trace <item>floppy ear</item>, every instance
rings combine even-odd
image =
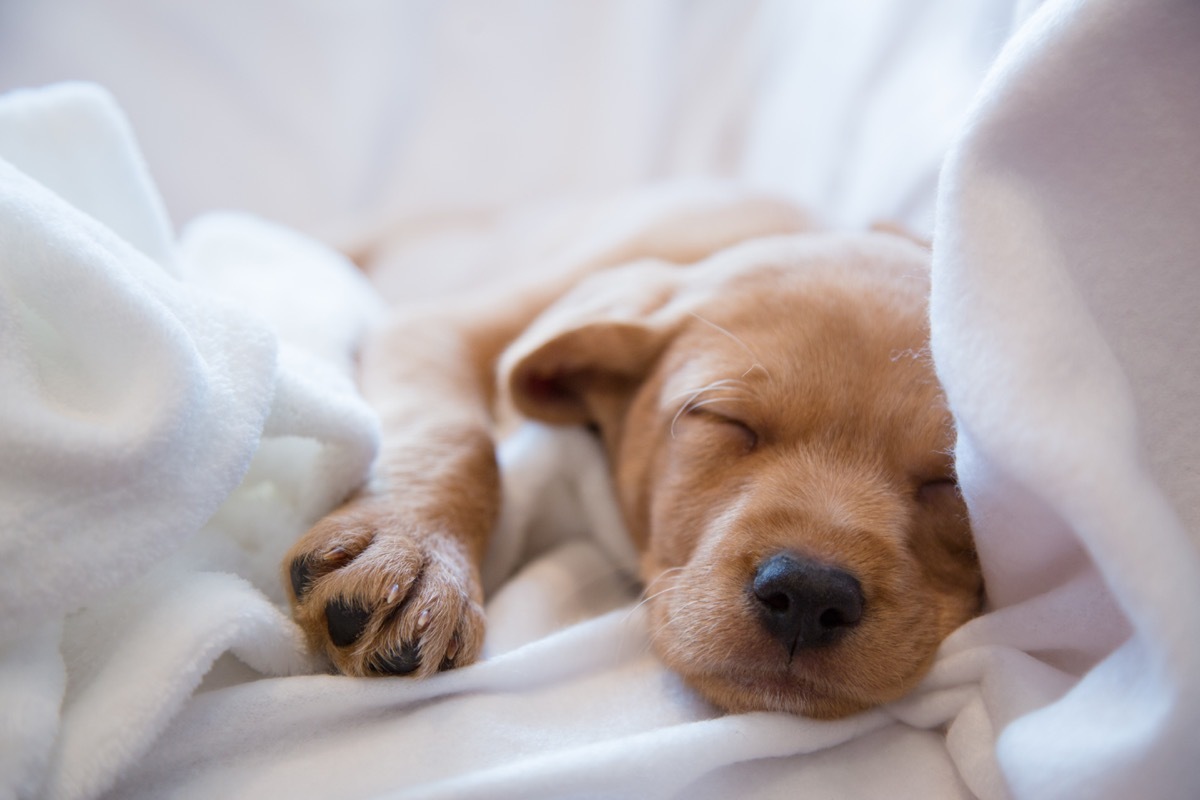
[[[507,387],[515,407],[528,417],[555,424],[581,424],[595,421],[593,411],[597,398],[608,400],[628,395],[644,380],[678,328],[683,311],[673,306],[680,268],[660,263],[641,262],[594,274],[545,311],[505,353],[500,362],[500,384]]]

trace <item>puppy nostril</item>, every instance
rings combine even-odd
[[[847,619],[843,612],[837,609],[831,608],[822,612],[818,618],[819,623],[826,628],[834,628],[851,624]]]
[[[861,621],[864,601],[858,581],[848,572],[814,562],[794,554],[785,552],[774,555],[762,563],[755,574],[751,587],[763,626],[790,650],[832,643],[846,630]]]
[[[781,592],[775,592],[765,596],[756,594],[761,603],[762,603],[773,611],[781,613],[786,613],[789,609],[790,605],[790,601],[787,595]]]

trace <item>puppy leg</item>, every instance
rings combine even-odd
[[[383,447],[370,485],[312,528],[290,549],[282,568],[295,616],[316,651],[323,652],[345,674],[426,674],[475,661],[482,645],[483,623],[480,563],[498,512],[500,493],[492,432],[496,363],[501,353],[533,319],[585,275],[641,257],[652,257],[682,265],[749,237],[792,230],[806,223],[792,208],[759,198],[733,198],[653,211],[623,228],[606,247],[588,248],[557,265],[552,278],[531,279],[504,295],[453,303],[453,310],[403,315],[367,345],[362,362],[362,389],[382,419]]]
[[[487,538],[498,513],[500,493],[490,414],[492,352],[519,320],[473,326],[447,314],[405,315],[368,343],[362,357],[363,391],[380,414],[384,443],[370,485],[316,525],[293,546],[282,565],[294,613],[314,650],[327,654],[339,671],[350,675],[407,674],[421,676],[476,660],[482,644],[484,625],[479,569]]]

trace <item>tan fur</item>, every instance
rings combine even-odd
[[[494,410],[510,402],[523,414],[552,423],[594,423],[603,437],[623,515],[642,556],[654,646],[665,662],[716,705],[734,711],[769,709],[833,718],[899,697],[920,680],[942,638],[978,610],[981,582],[964,507],[953,484],[953,428],[927,354],[927,252],[908,241],[884,234],[838,235],[802,233],[803,217],[761,200],[743,200],[649,221],[644,229],[574,265],[557,285],[525,288],[507,297],[402,314],[366,348],[362,387],[384,422],[384,447],[371,485],[299,540],[284,562],[285,583],[299,557],[309,588],[292,605],[312,645],[348,675],[374,674],[381,657],[407,646],[419,655],[418,676],[477,659],[484,631],[478,566],[498,510],[499,478],[493,454]],[[850,571],[863,587],[862,623],[829,646],[790,654],[758,624],[747,587],[762,560],[783,549]],[[364,631],[350,645],[334,646],[325,615],[333,600],[362,609]]]

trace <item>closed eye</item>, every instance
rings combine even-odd
[[[747,453],[757,448],[759,440],[758,433],[749,425],[741,420],[723,413],[715,411],[710,408],[698,405],[686,408],[685,412],[688,416],[701,418],[720,426],[736,435]]]
[[[957,481],[953,478],[935,478],[922,482],[918,487],[916,493],[917,498],[921,503],[928,504],[936,503],[949,498],[957,498],[959,493]]]

